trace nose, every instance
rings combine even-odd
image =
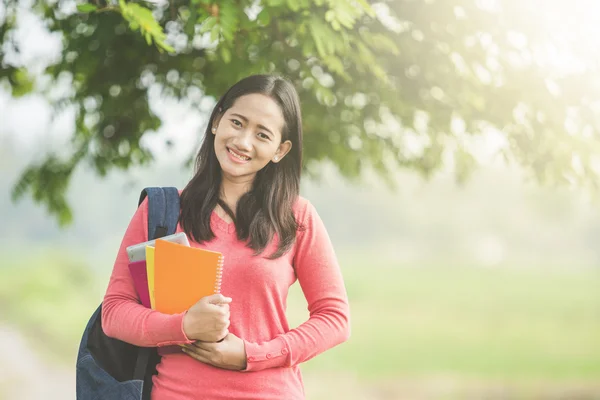
[[[234,143],[239,150],[244,151],[250,151],[252,147],[251,145],[251,141],[252,133],[250,129],[243,129],[236,137],[233,143]]]

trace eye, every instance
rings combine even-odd
[[[241,127],[242,125],[242,124],[239,120],[235,119],[231,119],[232,123],[236,126]]]
[[[270,136],[269,136],[266,134],[261,132],[259,133],[258,134],[258,135],[261,139],[266,140],[271,140]]]

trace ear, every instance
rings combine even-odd
[[[211,132],[214,135],[216,135],[216,130],[218,127],[223,114],[220,107],[219,110],[217,114],[215,116],[212,123]]]
[[[272,162],[277,163],[278,163],[288,154],[292,147],[292,141],[288,140],[282,143],[281,143],[278,149],[272,159]]]

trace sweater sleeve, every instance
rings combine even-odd
[[[261,343],[253,343],[245,341],[247,360],[247,367],[245,371],[256,371],[270,368],[295,366],[347,340],[350,335],[349,304],[342,276],[334,250],[324,225],[312,204],[307,201],[295,247],[294,266],[298,280],[308,303],[309,319],[298,327],[269,341]]]
[[[141,305],[129,269],[126,248],[131,245],[148,241],[147,223],[148,213],[148,200],[145,199],[133,216],[126,231],[119,249],[102,306],[102,326],[106,335],[129,343],[137,346],[150,347],[165,346],[174,344],[191,343],[183,331],[183,317],[185,313],[171,315],[158,312],[147,308]]]

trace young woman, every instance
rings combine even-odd
[[[130,222],[121,245],[104,300],[102,320],[105,334],[138,346],[185,345],[182,352],[163,356],[153,380],[152,400],[230,399],[292,400],[305,398],[299,364],[348,339],[350,331],[348,299],[336,257],[324,225],[311,203],[299,195],[302,155],[302,127],[299,100],[294,87],[286,80],[272,75],[255,75],[241,80],[227,91],[214,108],[196,162],[196,174],[181,193],[181,213],[177,231],[186,233],[192,246],[223,252],[225,259],[221,295],[205,297],[183,314],[169,315],[148,309],[140,304],[128,269],[127,246],[147,240],[147,199],[139,208]],[[308,303],[310,318],[296,329],[290,329],[285,314],[288,289],[298,279]]]

